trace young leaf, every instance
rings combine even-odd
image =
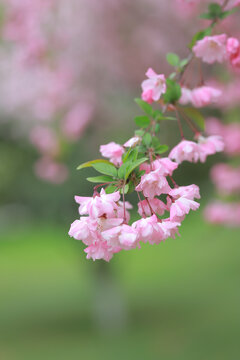
[[[144,162],[148,160],[149,159],[145,157],[143,158],[142,158],[136,161],[135,163],[129,164],[129,166],[126,171],[125,178],[125,180],[127,180],[129,176],[133,171],[135,169]]]
[[[138,116],[134,118],[136,125],[143,128],[148,127],[150,123],[150,119],[146,116]]]
[[[201,130],[204,130],[205,128],[205,121],[203,116],[197,109],[189,107],[186,107],[183,109],[185,114],[196,123]]]
[[[125,187],[120,189],[120,193],[122,194],[124,194],[122,193],[127,194],[129,189],[129,185],[127,184],[124,186]]]
[[[148,115],[152,116],[153,110],[151,106],[146,102],[141,99],[137,98],[136,97],[135,101],[144,112]]]
[[[99,172],[103,174],[108,175],[115,177],[117,177],[117,171],[116,167],[112,164],[104,163],[94,163],[96,164],[92,164],[92,167]]]
[[[202,40],[205,36],[209,36],[211,33],[212,29],[210,27],[203,30],[202,30],[196,33],[193,37],[189,45],[187,46],[191,49],[192,49],[194,45],[195,45],[197,41]]]
[[[113,166],[114,166],[110,161],[103,159],[98,159],[94,160],[91,161],[87,162],[86,162],[78,166],[77,169],[78,170],[89,167],[93,167],[94,164],[99,164],[103,163],[105,164],[109,164]]]
[[[179,65],[180,59],[178,55],[174,53],[168,53],[166,56],[167,62],[171,65],[175,67],[177,67]]]
[[[105,188],[105,192],[108,194],[112,193],[118,190],[117,186],[112,184],[110,185]]]
[[[190,59],[186,58],[182,60],[181,60],[179,65],[180,67],[181,68],[182,68],[188,64],[189,60]]]
[[[108,176],[98,176],[94,177],[89,177],[86,179],[90,182],[97,183],[105,183],[114,181],[114,179],[112,177]]]
[[[144,130],[135,130],[135,135],[138,136],[142,137],[144,134]]]
[[[160,131],[160,125],[157,123],[155,126],[155,133],[159,133]]]
[[[166,80],[167,85],[167,89],[164,95],[163,95],[165,103],[169,103],[172,104],[176,102],[181,96],[181,89],[180,85],[173,80],[169,79]]]
[[[153,113],[153,117],[156,121],[161,120],[162,120],[162,119],[164,116],[162,112],[163,111],[158,110],[154,110]]]
[[[125,177],[126,172],[129,165],[129,162],[127,162],[122,165],[121,166],[118,170],[118,176],[120,179],[124,179]]]
[[[160,145],[156,148],[155,149],[155,153],[157,154],[161,154],[168,151],[169,148],[168,145]]]
[[[151,144],[152,138],[150,133],[147,133],[143,136],[142,141],[143,145],[146,145],[148,148]]]
[[[152,145],[154,149],[157,148],[160,144],[161,146],[159,138],[155,136],[153,137],[152,138]]]

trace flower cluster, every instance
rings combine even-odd
[[[201,72],[198,86],[190,90],[184,78],[186,70],[197,57],[210,64],[228,59],[232,63],[232,56],[237,56],[238,44],[224,34],[211,36],[212,30],[217,21],[224,18],[230,14],[226,7],[228,2],[224,1],[222,5],[210,4],[208,13],[204,16],[212,21],[210,26],[193,37],[191,44],[191,54],[184,59],[173,53],[167,54],[167,61],[175,70],[168,76],[157,72],[150,68],[146,71],[146,79],[141,83],[142,90],[141,99],[134,99],[145,114],[135,118],[135,123],[140,129],[136,130],[133,136],[122,145],[112,142],[100,146],[100,153],[106,159],[97,159],[80,165],[78,169],[92,167],[100,173],[99,176],[87,178],[88,181],[99,184],[94,187],[92,197],[84,197],[76,196],[75,200],[79,205],[80,219],[75,220],[71,226],[69,235],[83,242],[86,246],[87,258],[110,260],[114,254],[122,250],[129,250],[140,247],[141,242],[153,244],[157,244],[169,238],[174,238],[179,232],[179,228],[190,210],[196,211],[199,207],[199,203],[195,200],[200,198],[199,187],[194,184],[183,186],[179,186],[174,179],[175,172],[183,161],[196,162],[205,162],[208,156],[224,150],[225,144],[222,135],[217,132],[207,136],[203,134],[205,124],[204,117],[198,109],[216,103],[222,95],[222,91],[212,86],[205,84]],[[161,143],[158,135],[161,129],[160,122],[170,120],[176,120],[182,140],[168,152],[168,146]],[[133,192],[137,195],[138,202],[137,207],[140,218],[132,224],[129,211],[132,207],[130,203],[126,201],[126,196]],[[182,125],[183,120],[193,133],[193,139],[186,140]],[[239,185],[236,181],[231,184],[231,188],[237,189]],[[226,192],[230,189],[226,187]]]

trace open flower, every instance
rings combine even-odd
[[[205,37],[201,40],[197,41],[196,45],[193,47],[193,51],[196,57],[200,58],[205,62],[211,64],[215,62],[219,62],[222,63],[226,58],[226,44],[227,38],[226,34],[220,34],[222,35],[208,36]]]
[[[124,152],[124,148],[120,145],[115,143],[116,142],[111,142],[103,146],[102,144],[100,147],[100,152],[104,158],[109,158],[112,163],[116,165],[121,165],[122,163],[122,156]]]
[[[90,197],[85,197],[75,196],[75,200],[79,205],[80,203],[79,211],[80,215],[84,215],[88,214],[89,215],[93,218],[97,218],[101,216],[106,215],[111,218],[115,218],[115,209],[116,211],[118,206],[116,202],[120,199],[120,195],[119,191],[115,192],[111,194],[106,194],[104,189],[100,189],[102,190],[98,196]]]
[[[192,90],[191,99],[192,105],[198,108],[202,107],[207,106],[218,101],[222,94],[222,91],[219,89],[209,86],[200,86],[202,87],[198,87]]]
[[[147,75],[148,79],[143,81],[141,86],[143,91],[142,94],[142,99],[147,102],[151,104],[154,101],[158,101],[160,98],[162,94],[166,92],[166,83],[165,76],[162,74],[158,74],[152,69],[150,67],[146,73],[146,77]]]
[[[159,215],[163,215],[166,209],[166,206],[163,201],[162,201],[157,198],[153,198],[153,199],[144,200],[139,202],[138,205],[138,213],[142,216],[151,216],[152,214],[152,210],[155,214],[156,213]]]
[[[207,156],[215,154],[216,152],[220,152],[224,150],[224,142],[222,137],[217,135],[211,135],[213,136],[205,137],[201,136],[198,138],[199,148],[199,157],[201,162],[205,162]]]
[[[199,155],[198,144],[192,141],[184,140],[182,140],[179,144],[172,149],[169,155],[169,158],[175,160],[178,164],[184,161],[195,162],[199,161]]]
[[[143,191],[144,196],[151,198],[151,199],[162,194],[164,194],[168,193],[171,189],[167,181],[166,177],[162,175],[162,171],[158,169],[156,170],[151,172],[147,174],[145,174],[141,177],[141,181],[134,190],[139,191]]]

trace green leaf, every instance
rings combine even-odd
[[[78,170],[89,167],[93,167],[94,164],[101,164],[99,163],[109,164],[114,166],[110,161],[103,159],[98,159],[94,160],[91,161],[87,162],[86,162],[78,166],[77,169]]]
[[[112,184],[110,185],[105,188],[105,192],[108,194],[112,193],[118,190],[118,187],[115,185]]]
[[[175,67],[177,67],[179,65],[180,59],[178,55],[174,53],[168,53],[166,56],[167,62],[171,65]]]
[[[90,182],[97,183],[103,183],[112,182],[114,179],[112,177],[108,176],[98,176],[94,177],[89,177],[86,179]]]
[[[127,162],[122,165],[121,166],[118,170],[118,176],[120,179],[124,179],[125,177],[126,172],[129,165],[129,162]]]
[[[205,128],[205,121],[203,116],[197,109],[189,107],[184,107],[186,108],[183,108],[185,114],[196,123],[198,127],[202,130],[206,129]]]
[[[154,149],[157,148],[160,144],[161,146],[159,138],[155,136],[153,137],[152,138],[152,145]]]
[[[138,152],[138,148],[133,148],[135,149],[129,148],[128,152],[127,152],[123,158],[123,163],[125,163],[127,161],[135,161],[137,158]]]
[[[135,135],[138,136],[142,137],[144,134],[145,133],[144,130],[135,130]]]
[[[99,172],[106,175],[110,175],[116,177],[117,177],[117,170],[115,166],[113,164],[109,163],[94,163],[96,164],[92,164],[92,167]]]
[[[169,75],[169,79],[174,79],[176,76],[177,74],[178,73],[174,72]],[[179,65],[180,65],[180,64],[179,63]]]
[[[139,98],[136,98],[135,101],[144,112],[148,115],[152,116],[153,110],[151,106],[146,102]]]
[[[158,122],[155,126],[155,133],[159,133],[160,131],[160,126]]]
[[[176,102],[181,96],[181,89],[180,85],[173,80],[169,79],[166,80],[167,88],[167,89],[164,95],[163,95],[165,103],[169,103],[172,104]]]
[[[187,46],[191,49],[192,49],[194,45],[195,45],[197,41],[202,40],[205,36],[209,36],[211,33],[212,29],[210,27],[203,30],[202,30],[196,33],[193,37],[189,45]]]
[[[147,146],[148,148],[151,144],[152,138],[150,133],[147,133],[143,136],[142,141],[143,145]]]
[[[140,159],[139,159],[134,163],[128,165],[130,166],[126,169],[125,180],[127,180],[129,176],[133,171],[135,169],[142,164],[142,163],[147,161],[149,159],[145,157]]]
[[[124,186],[125,187],[120,189],[120,193],[122,194],[124,194],[122,193],[127,194],[129,189],[129,185],[127,184]]]
[[[168,145],[160,145],[155,149],[155,153],[157,154],[161,154],[168,151],[169,148]]]
[[[137,126],[144,128],[149,126],[150,122],[150,119],[146,116],[136,116],[134,120]]]
[[[153,113],[153,117],[156,121],[161,120],[162,120],[162,119],[164,116],[162,112],[163,111],[158,110],[154,110]]]
[[[179,65],[180,67],[181,68],[182,68],[188,64],[189,60],[190,59],[186,58],[182,60],[181,60]]]
[[[223,11],[222,12],[222,7],[217,3],[212,3],[208,5],[208,13],[201,14],[200,17],[200,18],[216,20],[215,19],[221,18]]]

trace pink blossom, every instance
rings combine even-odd
[[[100,147],[100,151],[103,157],[109,158],[111,162],[117,166],[122,164],[122,156],[124,152],[124,148],[120,145],[115,143],[116,142],[111,142],[103,146],[102,144]]]
[[[217,188],[217,189],[220,194],[229,195],[233,193],[235,193],[240,192],[240,167],[234,168],[228,165],[223,163],[219,163],[214,166],[211,170],[211,178]]]
[[[170,237],[175,239],[175,234],[179,234],[178,227],[182,224],[179,222],[174,222],[169,219],[164,219],[159,225],[163,231],[164,233],[164,239],[166,239]]]
[[[195,198],[200,198],[199,189],[196,185],[193,184],[188,186],[176,188],[177,189],[172,189],[169,193],[172,199],[172,203],[170,207],[170,220],[173,221],[180,222],[184,219],[186,214],[188,214],[190,210],[197,210],[199,207],[201,205],[193,200]]]
[[[151,172],[142,176],[140,182],[135,189],[137,191],[143,191],[144,196],[146,197],[153,198],[157,195],[158,196],[165,193],[168,193],[171,189],[167,181],[165,176],[163,176],[161,170],[157,169],[157,170]]]
[[[181,90],[181,96],[179,100],[179,103],[182,105],[186,105],[190,103],[191,103],[192,99],[192,90],[188,88],[184,87],[182,87]]]
[[[152,170],[157,170],[161,171],[162,175],[166,176],[170,175],[170,177],[173,173],[173,171],[177,169],[178,165],[177,163],[172,161],[167,157],[163,158],[158,158],[151,163],[153,164],[144,163],[140,165],[140,170],[144,170],[146,174],[150,172],[152,168]]]
[[[227,4],[225,9],[228,10],[230,10],[234,8],[235,7],[240,5],[240,0],[229,0]]]
[[[73,237],[77,240],[81,240],[87,245],[91,245],[94,240],[97,239],[98,235],[97,231],[98,225],[97,219],[93,219],[88,217],[81,217],[80,220],[76,220],[72,223],[68,234],[72,237]]]
[[[111,245],[118,246],[125,250],[129,250],[135,248],[137,245],[138,238],[138,234],[136,230],[132,227],[128,225],[124,224],[123,225],[115,227],[106,231],[102,232],[102,238],[106,240],[108,245]]]
[[[120,199],[120,195],[119,191],[115,192],[111,194],[106,194],[104,189],[102,188],[100,193],[99,196],[89,197],[85,197],[75,196],[75,200],[79,205],[80,203],[79,211],[80,215],[83,215],[88,214],[93,218],[97,218],[101,216],[106,215],[111,218],[115,218],[115,210],[116,210],[118,206],[116,202]]]
[[[178,164],[184,161],[195,162],[199,161],[199,153],[198,144],[194,142],[185,140],[182,140],[181,142],[172,149],[169,155],[169,158],[175,160]]]
[[[191,101],[193,105],[194,106],[198,108],[206,106],[211,104],[217,102],[221,95],[222,95],[222,91],[219,89],[213,87],[207,86],[202,86],[192,90]]]
[[[53,155],[57,155],[60,149],[56,134],[55,133],[51,128],[44,126],[35,126],[31,131],[30,136],[30,140],[33,145],[38,149],[40,153],[44,154]]]
[[[229,226],[240,226],[240,203],[225,203],[220,201],[216,201],[211,203],[206,207],[204,212],[204,216],[206,220],[207,221],[214,224],[223,224]]]
[[[199,147],[199,154],[200,160],[201,162],[205,162],[207,156],[212,155],[218,152],[220,152],[224,150],[224,144],[222,136],[214,135],[207,137],[200,136],[198,139]]]
[[[195,198],[200,199],[199,187],[197,185],[193,184],[191,185],[185,186],[181,186],[177,188],[172,189],[169,193],[169,195],[176,199],[180,197],[185,197],[191,200],[192,200]]]
[[[91,119],[93,112],[93,106],[86,102],[81,102],[76,104],[75,104],[66,115],[63,120],[61,128],[63,133],[69,140],[74,141],[78,139],[82,134],[89,123]]]
[[[158,214],[159,215],[163,215],[166,209],[166,205],[160,200],[156,198],[151,199],[145,200],[138,202],[138,212],[142,217],[145,216],[151,216],[152,214],[151,208],[153,211],[153,212]]]
[[[162,74],[158,74],[152,69],[150,67],[146,73],[146,77],[147,75],[148,79],[143,81],[141,86],[143,91],[142,94],[142,99],[147,102],[151,104],[154,101],[158,101],[160,98],[162,94],[166,92],[166,83],[165,76]]]
[[[109,261],[110,261],[113,256],[113,252],[114,253],[110,247],[108,246],[106,241],[102,241],[96,240],[89,246],[84,250],[87,254],[87,259],[88,259],[92,258],[94,261],[98,259],[102,259],[108,262]],[[119,252],[122,249],[118,249]]]
[[[136,136],[135,136],[131,138],[126,142],[125,142],[123,146],[126,147],[134,147],[140,143],[142,139],[140,138],[142,137]]]
[[[68,175],[68,170],[66,166],[64,164],[56,162],[50,158],[46,156],[45,156],[41,158],[36,162],[34,167],[35,173],[38,177],[46,181],[56,184],[62,184],[67,179]]]
[[[116,210],[116,216],[119,218],[124,218],[124,208],[123,203],[122,201],[118,201],[118,206]],[[133,208],[133,206],[129,203],[131,202],[125,201],[125,210],[126,222],[129,222],[130,218],[130,214],[128,210]]]
[[[139,239],[144,242],[148,242],[152,244],[158,243],[164,239],[164,232],[161,228],[158,219],[156,215],[152,215],[151,217],[141,219],[133,223],[132,226],[137,231]]]
[[[239,69],[240,67],[240,43],[238,39],[234,38],[229,38],[227,41],[227,53],[229,57],[229,60],[233,68],[235,68]]]
[[[173,221],[180,222],[184,219],[186,214],[188,214],[190,210],[196,210],[199,208],[200,204],[196,202],[185,197],[179,197],[178,199],[173,202],[170,208],[170,220]]]
[[[226,42],[227,38],[226,34],[220,34],[222,35],[208,36],[205,37],[201,40],[197,41],[196,45],[193,47],[193,51],[196,56],[197,57],[201,58],[204,62],[211,64],[217,61],[221,63],[225,60],[226,56]]]

